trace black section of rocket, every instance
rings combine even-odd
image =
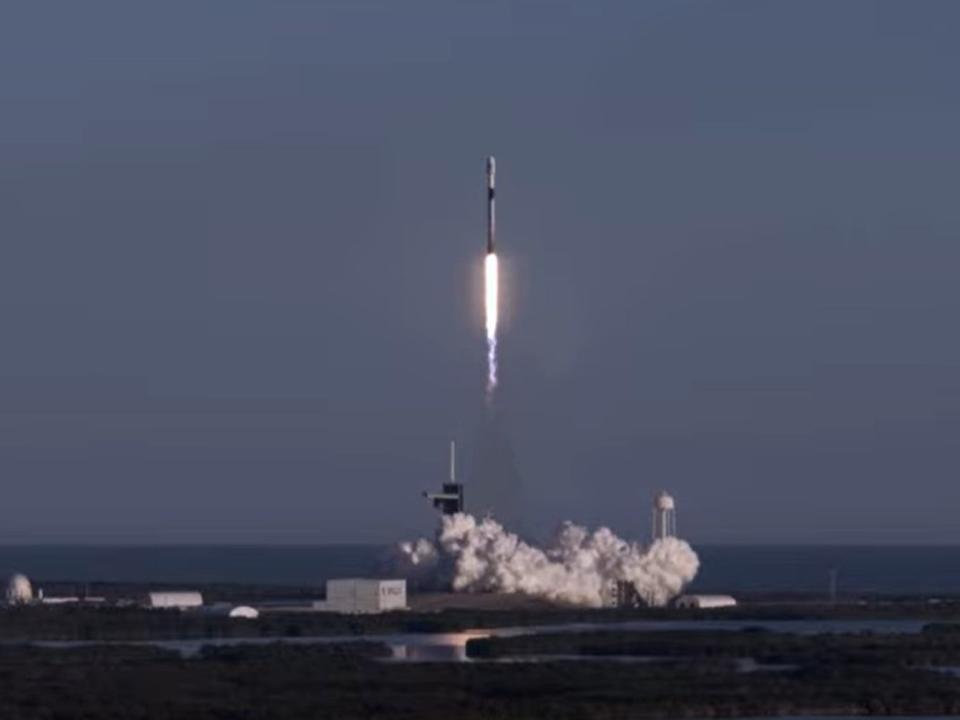
[[[495,157],[489,156],[486,162],[487,186],[487,254],[495,254]]]

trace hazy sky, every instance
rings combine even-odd
[[[677,496],[681,534],[696,542],[960,542],[960,345],[955,324],[960,302],[960,43],[960,5],[949,2],[560,2],[203,0],[5,1],[0,17],[0,473],[4,494],[0,541],[383,542],[431,530],[434,515],[418,494],[445,477],[447,439],[460,438],[469,475],[484,418],[484,352],[479,284],[484,238],[484,155],[496,153],[504,309],[499,414],[524,484],[528,529],[541,533],[566,517],[646,536],[651,495],[662,486]]]

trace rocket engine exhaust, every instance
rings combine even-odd
[[[485,300],[486,330],[488,353],[488,365],[487,392],[488,400],[492,401],[493,393],[497,384],[497,333],[498,311],[498,260],[495,253],[491,253],[486,256],[485,263]]]
[[[487,179],[487,251],[484,268],[485,282],[485,321],[487,341],[488,370],[486,391],[488,403],[492,403],[494,390],[497,384],[497,340],[499,281],[498,276],[498,260],[495,250],[495,160],[492,156],[487,159],[486,167]]]

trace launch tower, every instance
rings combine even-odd
[[[451,515],[462,512],[464,508],[464,499],[463,484],[456,480],[456,450],[455,441],[450,442],[450,476],[449,481],[442,484],[441,493],[434,493],[424,492],[424,496],[444,515]]]

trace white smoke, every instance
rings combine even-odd
[[[422,576],[425,572],[448,573],[453,591],[519,593],[579,605],[599,607],[605,604],[616,581],[632,582],[641,598],[651,605],[663,606],[694,578],[699,566],[697,555],[686,542],[672,537],[656,541],[648,548],[621,539],[605,526],[592,531],[569,522],[562,526],[551,546],[544,550],[531,546],[490,517],[480,521],[468,514],[445,516],[435,545],[426,539],[403,543],[398,548],[409,569]]]
[[[408,561],[413,567],[424,568],[430,568],[436,565],[438,558],[438,554],[435,546],[428,540],[422,538],[416,541],[405,541],[399,544],[399,549],[400,555]]]

